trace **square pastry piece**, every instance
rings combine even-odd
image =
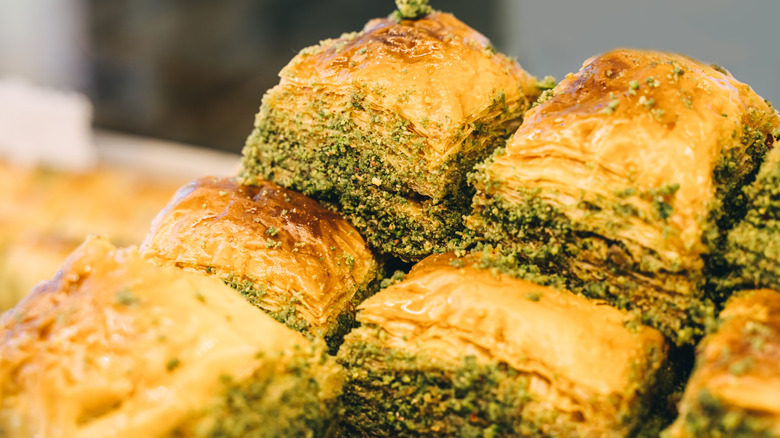
[[[466,188],[466,173],[517,129],[523,113],[540,94],[535,79],[502,54],[496,52],[485,37],[451,15],[435,12],[416,20],[374,19],[360,32],[348,34],[302,50],[280,73],[281,82],[266,93],[243,152],[243,179],[250,185],[266,179],[297,190],[337,209],[361,231],[372,246],[408,261],[418,260],[459,240],[463,214],[471,199],[471,191]]]
[[[752,180],[773,140],[771,132],[779,125],[774,109],[746,85],[735,80],[728,72],[676,54],[621,49],[590,58],[578,73],[567,76],[526,115],[522,126],[507,144],[476,172],[475,213],[466,223],[486,240],[524,263],[565,278],[569,289],[606,300],[619,307],[640,311],[644,321],[656,327],[678,343],[689,343],[700,333],[713,312],[703,293],[707,254],[721,243],[724,232],[746,211],[741,187]]]
[[[157,263],[206,272],[224,280],[251,302],[293,329],[326,339],[334,350],[343,336],[354,324],[354,307],[378,287],[379,267],[360,234],[341,216],[322,207],[316,201],[267,181],[257,181],[255,186],[240,185],[233,180],[205,177],[182,187],[157,217],[141,248],[144,257]]]
[[[721,323],[716,332],[705,337],[697,348],[696,366],[686,388],[680,406],[680,414],[673,426],[663,434],[665,438],[710,437],[780,437],[780,293],[766,289],[742,292],[729,300],[721,315]]]
[[[501,437],[540,436],[616,437],[629,435],[640,426],[650,425],[651,407],[665,404],[654,397],[668,390],[667,345],[660,331],[629,322],[626,312],[574,294],[538,285],[481,267],[479,255],[460,259],[447,254],[432,256],[417,264],[405,279],[372,296],[359,307],[358,319],[364,326],[348,334],[337,356],[349,375],[344,390],[343,428],[357,436],[488,436]]]
[[[71,254],[56,277],[40,285],[17,306],[0,317],[0,436],[10,438],[38,437],[56,438],[221,437],[228,438],[251,437],[323,436],[331,426],[344,372],[323,350],[246,302],[220,280],[170,267],[158,267],[142,259],[135,248],[117,250],[104,239],[92,237]]]

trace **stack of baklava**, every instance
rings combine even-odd
[[[780,342],[779,215],[778,152],[772,150],[780,120],[773,107],[723,69],[672,53],[619,49],[586,60],[581,70],[558,82],[535,79],[453,15],[432,10],[425,1],[408,0],[386,19],[371,20],[363,30],[304,49],[281,71],[281,82],[264,96],[236,178],[203,177],[179,189],[157,217],[140,248],[116,248],[102,238],[92,237],[69,257],[60,272],[0,318],[0,436],[164,436],[187,437],[303,436],[612,437],[635,436],[780,436]]]

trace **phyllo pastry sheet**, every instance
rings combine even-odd
[[[330,428],[343,377],[340,367],[322,349],[257,309],[217,279],[170,267],[158,267],[142,259],[135,248],[116,249],[103,238],[92,237],[69,256],[59,273],[50,281],[41,284],[17,306],[0,317],[0,436],[12,438],[37,436],[54,438],[119,437],[170,437],[321,436]]]
[[[529,111],[515,136],[476,173],[475,213],[467,223],[489,243],[497,244],[520,261],[566,278],[568,289],[605,299],[622,308],[637,309],[648,322],[679,343],[692,342],[712,316],[712,308],[703,298],[709,252],[721,245],[723,235],[746,211],[741,187],[752,180],[773,139],[772,132],[779,124],[775,110],[752,90],[725,71],[677,54],[619,49],[588,59],[578,73],[569,75],[539,101],[539,105]]]
[[[742,292],[731,298],[720,315],[721,322],[718,330],[708,336],[697,346],[696,367],[688,383],[680,405],[680,414],[677,420],[664,436],[670,438],[695,437],[780,437],[780,293],[766,289]]]
[[[659,331],[630,321],[625,312],[575,294],[537,285],[493,270],[480,268],[480,256],[461,258],[448,254],[429,257],[415,266],[405,279],[375,294],[359,307],[358,320],[364,325],[347,335],[337,357],[349,372],[344,391],[344,429],[361,436],[626,436],[640,425],[649,426],[650,405],[664,405],[655,396],[666,391],[671,374],[667,366],[668,345]]]
[[[324,337],[334,349],[348,330],[354,326],[354,308],[378,286],[379,266],[360,234],[341,216],[322,207],[316,201],[267,181],[257,181],[255,186],[239,185],[235,180],[206,177],[192,182],[181,188],[157,217],[141,249],[143,256],[157,263],[202,271],[223,279],[251,302],[294,329],[318,337]]]
[[[535,80],[515,62],[495,51],[486,38],[448,13],[433,12],[416,20],[374,19],[360,32],[346,34],[303,50],[280,72],[281,82],[266,93],[243,152],[243,177],[250,185],[266,178],[333,206],[352,221],[374,247],[408,261],[420,259],[459,240],[464,209],[469,205],[471,193],[466,187],[466,173],[517,129],[522,115],[540,93]]]

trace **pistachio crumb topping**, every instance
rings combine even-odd
[[[638,90],[640,86],[639,82],[635,80],[631,80],[629,83],[629,89],[628,93],[631,95],[636,95],[636,90]]]
[[[537,88],[544,90],[548,90],[552,89],[556,86],[557,82],[555,78],[555,77],[548,75],[542,79],[537,81],[536,84]]]
[[[423,17],[429,14],[433,11],[427,0],[396,0],[397,10],[392,14],[398,21],[406,19],[409,20],[415,20]]]

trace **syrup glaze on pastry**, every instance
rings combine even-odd
[[[141,248],[143,256],[155,262],[209,273],[226,281],[254,304],[294,329],[328,339],[334,349],[344,334],[354,325],[353,308],[374,290],[379,270],[378,264],[358,232],[341,216],[322,207],[316,201],[267,181],[258,181],[256,186],[239,185],[235,180],[205,177],[182,187],[158,216]]]

